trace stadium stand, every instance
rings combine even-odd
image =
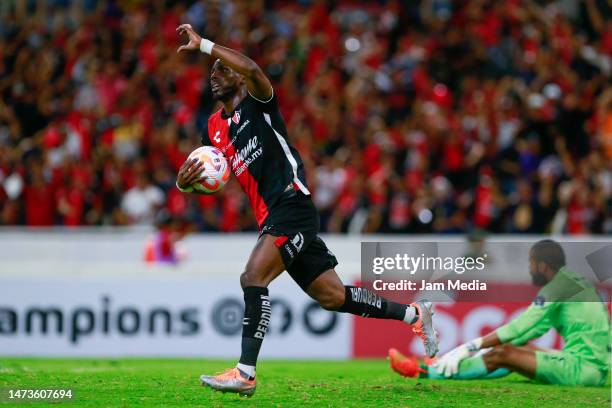
[[[612,17],[610,3],[604,0],[556,1],[507,0],[502,2],[433,0],[411,1],[126,1],[0,1],[0,225],[51,226],[152,224],[159,209],[191,220],[198,231],[244,231],[256,228],[241,188],[233,181],[217,196],[182,195],[174,185],[177,170],[190,151],[197,146],[208,116],[216,110],[207,79],[211,61],[205,55],[178,55],[177,25],[188,22],[215,42],[245,51],[264,67],[275,86],[292,140],[304,159],[314,200],[320,211],[323,232],[463,233],[476,229],[499,233],[611,234],[612,230]]]

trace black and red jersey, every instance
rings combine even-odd
[[[202,138],[202,143],[219,148],[226,156],[234,174],[245,192],[248,196],[260,229],[268,217],[274,210],[284,193],[291,190],[299,191],[305,195],[310,195],[306,182],[303,163],[296,149],[289,143],[285,124],[279,109],[276,94],[267,102],[259,100],[248,93],[231,114],[226,116],[222,109],[211,115],[208,121],[207,131]]]

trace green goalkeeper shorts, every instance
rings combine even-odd
[[[540,382],[545,383],[561,385],[572,385],[599,386],[604,384],[606,377],[600,370],[591,364],[585,362],[575,355],[565,352],[548,352],[536,351],[536,370],[535,379]]]

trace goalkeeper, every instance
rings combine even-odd
[[[512,321],[483,337],[477,338],[452,350],[433,363],[420,365],[416,358],[402,356],[395,348],[389,351],[391,366],[398,373],[405,376],[438,379],[487,379],[501,377],[516,372],[536,381],[553,384],[596,386],[604,384],[608,375],[610,360],[610,324],[608,312],[591,284],[565,266],[565,255],[560,245],[553,240],[543,240],[533,245],[530,251],[530,274],[535,285],[542,287],[534,301],[526,311]],[[541,350],[526,343],[546,333],[551,327],[556,329],[566,342],[563,350]]]

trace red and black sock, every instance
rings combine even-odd
[[[262,343],[270,322],[271,314],[271,304],[268,289],[264,287],[259,287],[251,286],[243,289],[244,293],[245,310],[243,322],[242,341],[242,350],[239,362],[244,365],[255,366]]]

